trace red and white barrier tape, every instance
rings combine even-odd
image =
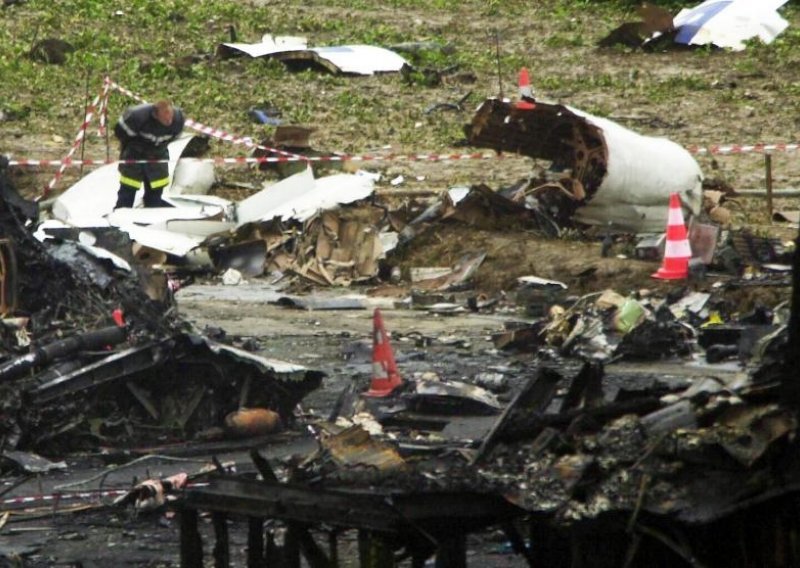
[[[103,88],[102,97],[100,102],[100,106],[98,110],[99,125],[98,130],[98,135],[102,137],[105,136],[107,124],[108,107],[108,103],[111,91],[111,83],[110,78],[106,76],[103,82]]]
[[[41,197],[46,197],[56,184],[61,178],[67,166],[67,161],[71,160],[72,156],[81,144],[85,137],[85,133],[92,120],[95,110],[106,88],[105,84],[103,88],[86,110],[84,120],[76,136],[72,146],[66,156],[62,161],[58,171],[44,189]]]
[[[252,149],[262,149],[281,156],[295,158],[295,161],[307,161],[306,157],[298,154],[292,153],[258,144],[248,137],[241,137],[223,130],[205,125],[187,117],[185,123],[186,127],[190,128],[208,136],[236,144],[241,144]],[[144,98],[112,81],[110,87],[140,102],[147,102]]]
[[[481,160],[502,158],[503,154],[478,152],[470,153],[437,154],[433,153],[409,154],[306,156],[258,144],[248,137],[241,137],[223,130],[208,126],[187,117],[186,126],[208,136],[236,144],[240,144],[252,149],[261,149],[277,155],[266,157],[201,158],[183,158],[222,165],[227,164],[275,163],[296,162],[339,162],[420,161],[440,162],[445,161]],[[102,90],[88,108],[83,122],[67,155],[61,160],[18,159],[9,161],[9,166],[45,167],[58,166],[59,170],[45,188],[42,197],[46,196],[57,184],[68,166],[88,166],[124,163],[129,164],[140,164],[166,162],[166,160],[93,160],[87,159],[73,160],[72,156],[85,138],[87,129],[96,111],[99,117],[99,133],[103,135],[107,126],[108,99],[111,91],[115,90],[139,102],[146,103],[144,98],[105,77]],[[779,143],[774,144],[687,146],[686,150],[695,155],[723,155],[757,153],[792,152],[800,149],[800,143]]]
[[[131,490],[90,490],[92,491],[70,492],[15,497],[4,499],[0,502],[0,511],[8,509],[20,508],[22,506],[29,506],[35,504],[40,504],[57,503],[67,501],[82,501],[108,497],[119,497],[127,494]]]
[[[103,498],[115,498],[123,496],[129,493],[134,488],[124,489],[92,490],[68,492],[58,492],[50,494],[42,494],[12,497],[0,500],[0,512],[28,507],[37,504],[44,505],[51,504],[56,505],[62,502],[71,501],[80,501],[95,500]],[[186,484],[187,488],[204,486],[208,484],[195,482]]]
[[[355,161],[359,162],[404,160],[411,161],[432,161],[436,162],[481,159],[494,159],[501,157],[494,154],[472,153],[470,154],[418,154],[398,155],[394,154],[382,155],[366,155],[352,156],[348,155],[316,156],[311,157],[303,156],[240,157],[226,158],[181,158],[182,161],[208,162],[220,165],[225,164],[284,163],[289,162],[336,162]],[[10,166],[47,167],[59,165],[72,166],[87,166],[117,164],[137,164],[164,163],[168,160],[114,160],[72,159],[60,160],[44,160],[24,159],[8,161]]]

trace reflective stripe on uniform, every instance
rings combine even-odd
[[[131,178],[124,176],[120,176],[120,180],[121,184],[131,187],[138,190],[141,185],[141,181]]]
[[[122,128],[129,136],[133,137],[137,135],[136,131],[135,131],[127,125],[124,119],[124,117],[121,117],[118,122],[118,123]]]
[[[150,188],[153,189],[159,189],[164,187],[169,184],[169,179],[168,177],[157,180],[151,181],[150,184]]]
[[[139,132],[138,135],[140,137],[150,141],[155,145],[160,145],[171,140],[175,137],[170,134],[159,136],[154,135],[146,132]]]

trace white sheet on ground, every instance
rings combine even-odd
[[[710,44],[739,51],[745,49],[745,41],[758,37],[765,43],[770,43],[788,27],[788,22],[775,11],[789,0],[708,0],[693,8],[681,10],[674,18],[673,23],[677,31],[675,42],[693,45],[705,45]]]
[[[277,217],[286,220],[291,219],[305,221],[319,211],[328,209],[365,198],[374,192],[374,182],[370,176],[362,175],[341,174],[315,179],[310,167],[300,172],[282,180],[236,204],[238,226],[253,222],[270,220]]]

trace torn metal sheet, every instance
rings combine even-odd
[[[674,26],[677,30],[676,42],[691,45],[713,45],[738,51],[746,49],[746,41],[757,38],[764,43],[770,43],[788,27],[788,22],[777,13],[777,9],[784,5],[788,0],[708,0],[693,8],[683,9],[674,17]]]
[[[713,260],[719,234],[719,226],[701,223],[692,223],[689,229],[688,238],[693,257],[701,259],[704,264],[709,265]]]
[[[210,253],[217,271],[222,272],[233,269],[248,277],[254,277],[263,275],[266,258],[267,249],[265,241],[260,239],[238,243],[233,243],[213,248]]]
[[[372,75],[376,73],[397,72],[408,63],[403,57],[386,48],[366,45],[349,45],[307,48],[307,38],[287,36],[274,36],[266,33],[260,43],[253,44],[235,43],[224,43],[219,47],[223,53],[229,55],[237,51],[253,57],[271,56],[287,63],[313,62],[333,73],[341,73],[365,75]]]
[[[237,222],[239,226],[252,222],[267,221],[277,218],[284,220],[306,221],[319,211],[360,200],[366,198],[374,192],[374,181],[370,176],[341,174],[315,179],[310,167],[272,185],[238,203],[236,207]]]
[[[466,414],[472,413],[483,414],[496,414],[503,408],[494,394],[480,387],[456,381],[416,381],[413,385],[413,392],[402,396],[407,400],[410,409],[423,412]]]
[[[271,34],[264,34],[261,39],[261,42],[252,44],[242,43],[225,43],[221,44],[222,51],[231,50],[241,52],[255,58],[282,52],[289,51],[303,50],[307,48],[307,40],[305,37],[293,36],[274,36]]]
[[[337,465],[345,467],[364,466],[380,471],[401,470],[407,470],[408,466],[405,461],[399,454],[395,448],[385,443],[379,442],[373,439],[368,431],[359,425],[355,425],[333,436],[321,440],[321,446],[331,457]]]
[[[517,278],[517,282],[522,286],[528,287],[547,288],[555,288],[565,290],[567,289],[567,285],[562,282],[543,278],[531,275],[527,276],[522,276]]]
[[[536,218],[535,212],[528,208],[522,203],[509,198],[502,194],[494,191],[485,185],[477,185],[470,188],[466,195],[462,195],[459,190],[451,190],[444,194],[441,209],[441,219],[454,219],[468,224],[475,227],[488,230],[507,229],[513,224],[524,226],[534,225],[547,231],[549,227],[540,227],[540,220]],[[557,234],[558,229],[556,229],[550,233]]]
[[[316,371],[311,371],[305,367],[295,364],[273,359],[266,358],[235,347],[219,343],[203,336],[195,336],[195,339],[206,345],[210,351],[216,354],[223,355],[236,361],[243,362],[256,367],[261,372],[271,374],[283,380],[299,380],[310,376],[320,381],[324,374]]]
[[[178,256],[182,257],[187,255],[201,244],[204,239],[200,237],[185,235],[169,231],[140,226],[133,223],[126,223],[119,224],[119,229],[127,233],[133,241],[154,249]]]
[[[288,307],[300,309],[313,310],[356,310],[367,309],[369,304],[373,304],[367,296],[359,295],[351,295],[331,297],[322,297],[316,296],[283,296],[277,300],[277,304]]]
[[[80,242],[76,245],[84,251],[98,259],[110,261],[115,267],[130,272],[131,270],[131,266],[127,261],[105,249]]]
[[[113,211],[117,198],[117,192],[120,186],[119,172],[116,165],[105,165],[91,172],[65,191],[54,201],[52,211],[54,217],[74,226],[96,227],[101,226],[109,226],[105,216]],[[184,136],[169,144],[170,159],[169,164],[170,181],[172,180],[178,161],[195,136]],[[141,189],[137,194],[137,203],[141,203]],[[165,192],[165,198],[169,198],[169,185]],[[199,166],[203,162],[191,161],[194,165]]]
[[[7,450],[0,453],[0,458],[5,461],[12,463],[18,469],[26,473],[32,473],[37,474],[57,470],[63,470],[68,467],[65,461],[55,462],[51,461],[37,454],[33,453],[11,450]]]
[[[451,267],[411,267],[409,270],[410,281],[413,283],[441,277],[449,274],[453,271]]]
[[[166,198],[179,195],[206,195],[217,180],[213,162],[187,159],[178,161],[173,172],[172,180],[165,193]]]
[[[226,234],[234,230],[237,224],[227,221],[221,221],[202,219],[172,219],[165,222],[166,228],[170,232],[182,233],[189,236],[206,238],[212,236]]]
[[[480,266],[488,253],[482,252],[476,253],[468,253],[463,256],[447,274],[431,279],[416,281],[415,287],[426,290],[445,290],[462,285],[468,281],[473,276]]]
[[[510,101],[491,98],[480,106],[467,130],[470,143],[478,147],[493,148],[496,152],[512,151],[535,158],[550,160],[554,168],[571,170],[571,177],[563,179],[571,183],[558,188],[546,186],[540,191],[531,190],[538,200],[552,199],[558,210],[557,218],[593,225],[612,226],[620,230],[636,232],[662,232],[666,224],[670,193],[678,193],[687,213],[699,214],[702,201],[702,173],[696,161],[686,149],[667,139],[640,135],[613,122],[566,106],[537,101],[533,109],[520,109]]]

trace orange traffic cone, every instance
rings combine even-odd
[[[370,388],[365,394],[366,396],[377,397],[387,396],[403,382],[399,374],[387,334],[384,327],[380,311],[376,307],[373,317],[373,353],[372,358],[373,376]]]
[[[527,68],[522,67],[520,71],[519,76],[519,95],[521,100],[516,103],[516,108],[527,109],[531,109],[535,108],[535,104],[526,99],[533,99],[532,89]]]
[[[670,197],[666,235],[665,251],[662,266],[652,277],[662,279],[683,279],[688,277],[688,266],[691,255],[691,251],[683,218],[680,198],[677,193],[671,193]]]

